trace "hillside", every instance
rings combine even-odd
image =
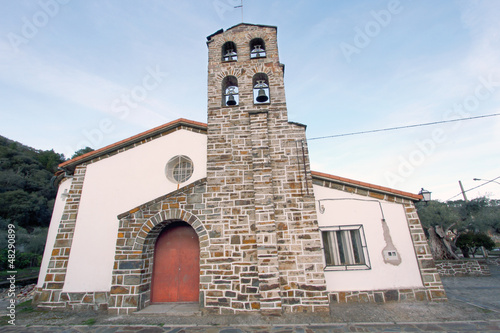
[[[36,265],[39,257],[43,252],[47,232],[57,191],[51,184],[51,179],[57,169],[57,165],[65,160],[63,155],[50,150],[45,151],[32,148],[0,136],[0,230],[5,231],[0,233],[0,269],[6,264],[7,244],[7,232],[9,224],[14,224],[16,233],[16,267],[21,268]]]
[[[56,153],[52,150],[48,151],[37,150],[0,136],[0,218],[13,222],[30,231],[37,227],[48,227],[57,189],[51,185],[51,180],[56,170],[58,164],[64,161],[64,155]]]

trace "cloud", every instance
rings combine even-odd
[[[16,56],[16,62],[2,61],[0,65],[0,80],[16,84],[21,89],[42,94],[57,100],[64,100],[74,104],[76,108],[94,110],[106,116],[116,117],[121,115],[116,113],[112,106],[114,101],[125,95],[133,94],[134,88],[142,86],[144,77],[149,73],[146,65],[143,77],[138,77],[134,83],[117,83],[88,71],[76,67],[62,59],[50,59],[50,63],[44,59],[33,54],[21,53]],[[179,116],[165,101],[144,99],[143,103],[135,102],[136,107],[129,108],[129,114],[141,113],[141,117],[122,118],[123,120],[148,127],[159,121],[168,121],[164,114]],[[155,107],[149,109],[148,104]],[[162,110],[160,114],[157,110]]]

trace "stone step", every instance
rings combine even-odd
[[[140,315],[153,316],[157,315],[166,316],[201,316],[201,312],[199,308],[199,304],[194,302],[192,303],[181,302],[183,303],[164,303],[154,304],[147,307],[141,310],[131,313],[134,315]]]

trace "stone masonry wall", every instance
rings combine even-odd
[[[463,260],[437,260],[435,261],[438,272],[441,276],[487,276],[491,275],[489,267],[486,260],[469,259]]]
[[[413,301],[428,301],[428,291],[424,288],[419,288],[417,289],[400,289],[378,290],[343,292],[333,292],[329,294],[331,304],[348,303],[377,303]]]
[[[165,226],[176,221],[184,221],[191,225],[198,235],[200,246],[200,306],[204,308],[205,294],[210,288],[210,283],[227,282],[222,279],[223,272],[209,269],[214,248],[211,244],[209,234],[217,231],[205,227],[202,222],[205,218],[205,207],[202,196],[207,190],[205,178],[178,190],[135,208],[119,216],[119,226],[112,277],[108,312],[112,314],[129,314],[150,305],[151,291],[151,282],[153,270],[154,248],[158,236]],[[216,258],[221,257],[222,252],[214,252]],[[230,266],[230,262],[225,264]]]
[[[61,292],[63,288],[73,239],[78,211],[86,170],[86,165],[81,165],[76,168],[65,204],[64,211],[59,226],[44,282],[41,288],[37,288],[33,301],[38,307],[46,309],[51,309],[71,307],[64,299],[61,299]]]
[[[288,123],[283,78],[283,67],[279,62],[275,27],[240,24],[223,33],[211,36],[209,43],[208,92],[208,117],[207,178],[208,190],[205,195],[207,208],[211,211],[207,216],[206,225],[221,228],[215,240],[225,249],[224,258],[234,260],[227,274],[237,276],[236,267],[249,267],[255,274],[245,280],[245,284],[232,281],[228,287],[233,293],[224,305],[213,298],[210,304],[212,313],[235,313],[246,309],[249,301],[250,310],[272,315],[284,312],[297,312],[328,311],[328,301],[323,271],[320,235],[317,222],[307,148],[302,142],[305,138],[305,127]],[[238,80],[239,94],[239,106],[222,106],[222,80],[229,75],[235,76]],[[270,102],[263,104],[254,104],[252,79],[255,73],[265,73],[269,80]],[[250,59],[249,42],[258,37],[265,41],[266,58]],[[221,47],[227,41],[235,42],[238,52],[238,61],[221,62]],[[233,239],[248,247],[241,256],[239,244],[233,244]]]

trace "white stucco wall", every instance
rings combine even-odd
[[[50,223],[42,261],[38,280],[37,285],[38,287],[42,287],[46,274],[51,255],[59,226],[63,214],[66,197],[62,194],[69,191],[71,184],[71,178],[69,178],[59,184],[58,191],[54,205],[53,212]]]
[[[318,215],[318,222],[320,227],[347,225],[363,225],[371,266],[370,270],[342,271],[325,271],[327,287],[329,291],[353,291],[394,289],[423,287],[416,256],[411,238],[403,205],[381,201],[382,207],[392,240],[402,260],[397,266],[384,262],[382,251],[386,245],[383,234],[382,217],[379,203],[370,201],[341,200],[337,201],[322,201],[325,211],[321,214],[317,203]],[[369,200],[376,199],[314,185],[315,200],[348,198],[352,199]]]
[[[184,155],[189,157],[193,162],[194,169],[192,177],[186,182],[179,185],[182,187],[202,178],[206,177],[206,135],[184,130],[179,130],[168,135],[92,164],[88,166],[82,191],[82,195],[75,229],[75,233],[69,260],[66,278],[63,291],[70,292],[97,291],[110,291],[112,270],[114,260],[118,223],[117,215],[156,198],[176,190],[178,186],[167,180],[165,173],[165,166],[170,159],[177,155]]]

